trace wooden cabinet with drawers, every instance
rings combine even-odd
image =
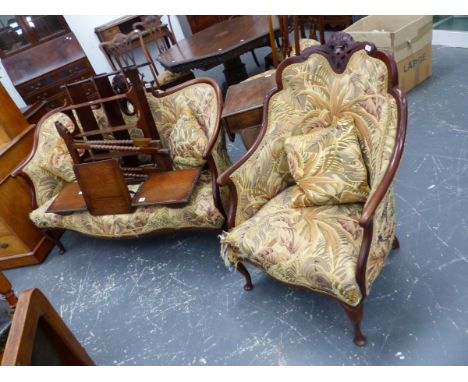
[[[44,237],[42,232],[30,221],[29,214],[32,210],[32,202],[30,190],[25,180],[20,177],[12,177],[11,174],[24,159],[29,155],[32,150],[35,126],[29,124],[1,84],[0,85],[0,102],[1,106],[0,113],[0,269],[40,263],[47,255],[54,245]]]
[[[205,29],[217,23],[227,20],[233,16],[223,15],[188,15],[187,18],[188,23],[193,34]]]
[[[9,27],[4,29],[11,32],[12,26],[18,25],[26,42],[22,44],[13,42],[12,33],[2,32],[1,18],[11,16],[0,16],[0,53],[3,65],[11,80],[26,104],[31,105],[38,101],[47,100],[47,109],[52,109],[63,105],[67,97],[62,85],[93,76],[95,73],[76,37],[70,30],[62,16],[44,16],[38,19],[33,16],[17,16],[9,19]],[[42,29],[32,28],[31,25],[42,25]],[[92,90],[89,95],[90,99],[96,96]],[[49,26],[47,35],[44,26]],[[13,34],[19,30],[14,29]]]

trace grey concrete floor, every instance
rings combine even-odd
[[[468,259],[467,255],[468,169],[468,76],[466,70],[468,50],[433,46],[433,76],[409,93],[409,124],[405,153],[396,181],[396,198],[401,249],[392,254],[366,303],[363,330],[368,339],[367,347],[359,348],[353,344],[350,323],[338,303],[318,294],[289,288],[274,281],[259,271],[252,270],[255,290],[244,293],[242,276],[227,271],[219,256],[219,245],[216,233],[206,232],[171,234],[150,238],[121,241],[100,240],[69,232],[62,237],[68,251],[63,257],[54,250],[42,265],[5,271],[17,291],[37,287],[44,292],[98,365],[468,365]],[[234,161],[245,151],[239,140],[228,148]],[[243,57],[251,74],[262,70],[255,67],[249,53]],[[209,74],[221,81],[221,68],[215,68]]]

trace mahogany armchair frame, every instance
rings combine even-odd
[[[319,54],[326,58],[333,69],[337,74],[343,73],[352,54],[359,50],[365,50],[369,56],[384,61],[388,71],[388,93],[392,95],[396,101],[398,110],[398,123],[394,148],[388,166],[380,183],[376,186],[376,190],[366,203],[363,209],[359,224],[363,229],[363,237],[357,263],[356,277],[362,296],[361,302],[356,306],[352,306],[337,300],[343,307],[353,324],[354,330],[354,341],[357,346],[364,346],[367,342],[361,331],[361,323],[363,315],[364,301],[367,296],[366,283],[366,275],[367,265],[373,234],[373,217],[377,208],[388,190],[394,178],[402,157],[406,134],[408,113],[406,96],[399,86],[397,67],[393,58],[385,52],[377,50],[374,44],[367,42],[355,42],[350,35],[344,32],[336,32],[329,40],[326,45],[315,46],[305,49],[301,55],[290,57],[280,64],[276,72],[276,80],[277,88],[272,90],[265,98],[263,109],[263,119],[260,131],[253,145],[240,160],[227,169],[218,179],[218,185],[223,186],[229,186],[231,201],[228,214],[227,225],[229,229],[236,225],[235,218],[236,214],[238,197],[236,188],[230,176],[246,162],[257,150],[265,135],[268,125],[268,107],[271,97],[283,89],[282,78],[282,72],[289,65],[304,62],[311,54]],[[250,274],[240,261],[237,265],[237,269],[245,278],[246,282],[244,289],[250,291],[253,287]],[[395,235],[392,249],[399,249],[399,242]],[[245,261],[259,268],[262,268],[248,261]],[[293,287],[298,287],[289,284],[282,282]]]

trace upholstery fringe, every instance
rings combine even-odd
[[[220,255],[223,260],[225,265],[228,269],[232,271],[236,269],[238,261],[237,257],[234,253],[234,252],[231,247],[230,249],[230,244],[226,238],[227,232],[223,231],[218,237],[220,240],[221,247],[221,251]]]

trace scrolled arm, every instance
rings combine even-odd
[[[374,224],[373,217],[379,205],[388,191],[397,171],[402,155],[405,141],[407,125],[407,100],[405,95],[399,87],[395,86],[391,92],[397,101],[399,117],[397,131],[394,148],[387,167],[383,176],[379,183],[373,187],[375,187],[374,191],[364,206],[362,214],[359,223],[363,229],[363,237],[358,259],[356,273],[356,280],[359,286],[363,299],[367,294],[367,285],[366,281],[369,255],[374,233]]]
[[[359,223],[362,227],[368,227],[377,208],[387,192],[394,178],[402,157],[406,134],[407,124],[407,101],[406,97],[400,88],[396,86],[393,90],[394,95],[398,103],[399,118],[395,145],[387,168],[384,175],[379,183],[374,186],[375,190],[369,198],[364,206],[362,214]]]

